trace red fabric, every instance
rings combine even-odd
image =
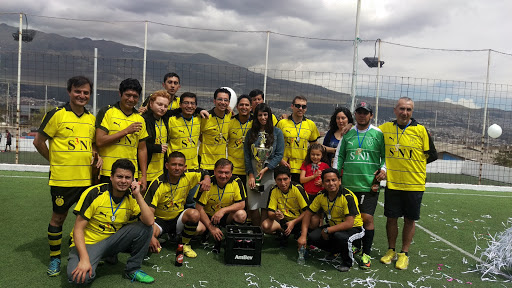
[[[315,195],[324,188],[320,185],[321,186],[316,186],[315,183],[316,180],[321,179],[321,176],[319,176],[315,179],[310,181],[303,184],[303,186],[305,190],[308,194]],[[305,171],[305,176],[307,177],[313,175],[314,173],[312,169],[312,164],[304,165],[304,163],[303,163],[300,169]],[[323,162],[319,162],[319,170],[322,171],[330,167],[329,166],[329,165]]]

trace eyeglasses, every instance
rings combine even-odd
[[[196,104],[196,102],[181,102],[181,104],[185,106],[190,106],[188,105],[192,106],[195,106]]]
[[[307,110],[307,105],[303,104],[305,105],[297,104],[293,104],[295,108],[300,109],[301,108],[305,110],[306,108]]]
[[[230,99],[217,98],[216,100],[220,102],[230,102]]]

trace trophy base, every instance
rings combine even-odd
[[[260,185],[262,184],[258,185],[258,183],[252,190],[252,191],[262,193],[264,192],[264,185]]]

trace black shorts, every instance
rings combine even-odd
[[[60,214],[64,214],[68,212],[69,208],[73,205],[78,202],[82,193],[88,188],[88,186],[84,187],[67,187],[51,186],[50,189],[52,199],[53,207],[53,212]]]
[[[404,217],[413,220],[420,220],[420,211],[422,198],[424,191],[410,191],[396,190],[385,188],[385,196],[384,215],[389,218],[395,218]]]
[[[169,234],[174,234],[174,233],[178,234],[182,232],[180,229],[176,229],[178,228],[178,221],[181,220],[181,216],[182,216],[185,210],[184,210],[175,218],[170,220],[166,220],[156,217],[155,220],[156,224],[162,229],[162,234],[168,233]],[[184,226],[183,224],[179,226]]]
[[[379,193],[373,192],[358,192],[353,194],[357,195],[356,196],[358,201],[360,213],[363,213],[368,214],[373,216],[375,212],[377,204],[378,204]]]

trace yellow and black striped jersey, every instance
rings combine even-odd
[[[320,135],[315,123],[311,120],[304,117],[300,123],[295,124],[290,115],[287,119],[283,119],[279,121],[276,127],[280,128],[282,130],[285,142],[285,147],[283,159],[290,164],[291,173],[301,173],[300,168],[306,157],[309,143],[317,140],[320,136]]]
[[[137,150],[140,141],[144,141],[148,136],[145,125],[144,124],[145,122],[141,115],[134,109],[130,115],[126,115],[121,109],[118,101],[117,103],[103,108],[98,112],[98,116],[96,120],[96,128],[104,131],[111,135],[123,130],[133,123],[138,122],[143,123],[141,130],[135,133],[127,135],[113,144],[100,148],[99,153],[103,160],[103,165],[101,169],[100,175],[110,177],[112,164],[117,160],[123,158],[129,159],[134,165],[136,169],[136,173],[133,175],[138,175],[138,167]]]
[[[363,223],[358,206],[358,201],[356,196],[349,190],[341,186],[333,202],[329,200],[328,193],[325,189],[319,192],[309,207],[309,210],[314,213],[323,211],[325,220],[329,226],[334,226],[345,221],[346,216],[355,216],[353,227],[362,227]]]
[[[111,197],[112,187],[110,183],[103,183],[89,188],[83,192],[74,210],[74,214],[79,215],[88,221],[84,231],[85,244],[95,244],[107,238],[122,228],[125,224],[136,221],[141,213],[140,208],[137,202],[133,197],[130,192],[126,192],[123,198],[117,200]],[[73,237],[72,242],[71,247],[75,246]],[[71,233],[72,238],[74,233]]]
[[[244,143],[247,132],[252,126],[252,120],[250,119],[244,123],[240,123],[238,115],[237,115],[229,121],[229,137],[227,146],[228,158],[233,164],[234,168],[233,170],[233,174],[238,175],[246,175],[245,169],[244,148]]]
[[[169,118],[169,123],[168,121],[170,143],[168,149],[168,154],[174,151],[180,151],[186,156],[186,164],[188,169],[199,169],[198,158],[198,149],[199,137],[201,133],[201,119],[199,115],[195,115],[189,119],[185,119],[180,112]]]
[[[86,110],[81,116],[78,116],[72,111],[69,103],[51,110],[45,115],[39,128],[38,132],[48,137],[49,146],[50,172],[49,185],[53,186],[68,187],[83,187],[92,185],[91,179],[92,165],[91,167],[92,151],[92,147],[95,140],[95,117]]]
[[[387,175],[387,187],[394,190],[413,191],[425,191],[426,171],[426,164],[437,159],[434,144],[426,128],[415,120],[411,118],[411,122],[408,126],[400,127],[395,121],[385,123],[378,128],[384,133],[385,152]]]
[[[189,191],[200,182],[203,175],[201,172],[185,172],[180,178],[177,183],[170,183],[166,174],[163,174],[151,182],[144,197],[147,204],[151,207],[155,209],[155,217],[165,220],[171,220],[175,218],[183,211]]]
[[[276,184],[272,189],[271,189],[266,206],[269,211],[274,211],[280,210],[284,214],[285,220],[289,221],[298,218],[304,210],[308,207],[309,203],[308,197],[303,187],[299,184],[291,182],[290,187],[287,193],[282,192]]]
[[[213,109],[212,109],[208,118],[201,119],[201,143],[199,149],[199,154],[201,158],[200,168],[207,170],[213,170],[215,162],[221,158],[226,158],[226,149],[229,130],[229,123],[231,119],[231,113],[226,113],[223,118],[217,117]]]
[[[163,172],[165,153],[153,153],[147,169],[147,181],[149,182],[153,180],[159,176]],[[163,144],[167,144],[167,139],[168,133],[167,128],[164,123],[162,118],[155,122],[155,129],[156,135],[154,144],[159,145]]]
[[[211,177],[211,187],[209,191],[197,191],[195,195],[194,200],[203,207],[207,215],[212,216],[219,210],[222,208],[231,206],[232,204],[240,202],[245,200],[246,196],[244,185],[240,179],[236,176],[232,176],[228,182],[223,189],[218,186],[215,177]]]

